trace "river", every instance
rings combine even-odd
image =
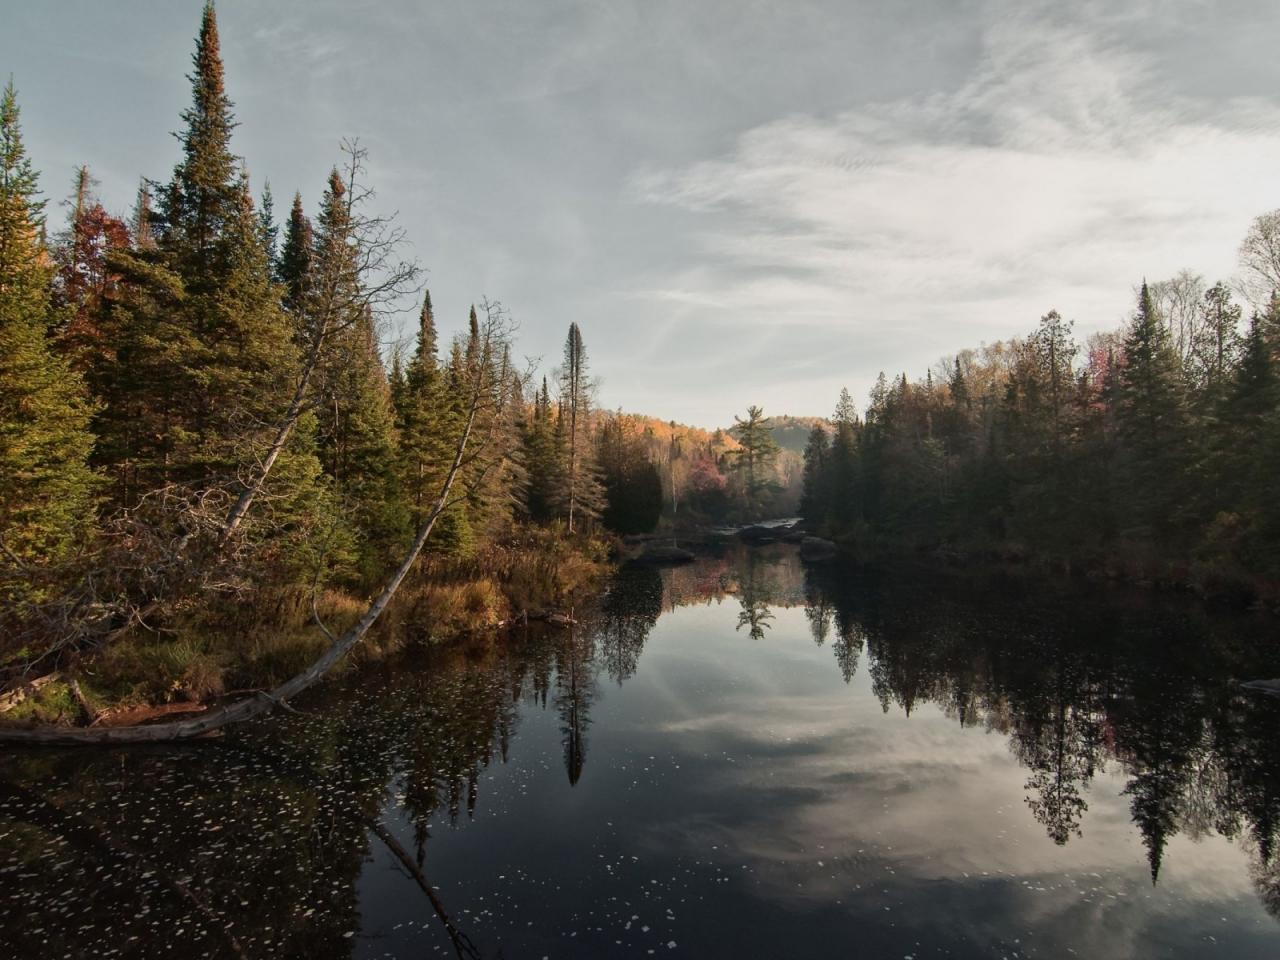
[[[308,692],[295,707],[204,744],[119,750],[10,751],[0,762],[0,954],[19,957],[831,957],[1280,957],[1280,700],[1239,689],[1239,680],[1280,675],[1275,622],[1109,588],[802,563],[792,546],[725,547],[681,568],[626,567],[572,629],[537,628],[445,648],[417,648]]]

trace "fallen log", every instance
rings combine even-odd
[[[491,389],[485,378],[486,363],[480,363],[472,387],[466,420],[456,442],[453,460],[430,512],[419,527],[413,543],[388,582],[363,615],[340,638],[334,637],[318,616],[313,592],[313,618],[332,643],[313,664],[273,690],[207,711],[199,716],[164,723],[110,727],[102,726],[81,728],[50,726],[27,727],[0,726],[0,742],[44,746],[117,745],[185,740],[205,736],[227,725],[253,719],[290,700],[328,673],[365,635],[388,606],[423,549],[440,515],[460,498],[450,499],[451,490],[465,463],[474,463],[479,455],[465,456],[483,399]],[[491,356],[497,314],[491,308],[483,346],[484,358]]]

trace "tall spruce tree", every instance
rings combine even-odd
[[[274,199],[269,182],[264,182],[258,216],[259,220],[260,240],[266,253],[269,269],[272,275],[276,274],[277,268],[279,227],[275,220],[274,207]]]
[[[563,506],[569,532],[574,532],[576,524],[581,527],[581,521],[597,518],[603,507],[603,494],[594,460],[593,445],[590,441],[593,389],[587,371],[587,355],[580,329],[576,323],[571,323],[565,343],[560,388],[560,425],[563,438],[565,489],[563,495]]]
[[[177,135],[184,153],[162,198],[161,216],[163,231],[160,241],[169,258],[170,266],[183,277],[192,293],[205,293],[217,286],[225,271],[226,245],[223,238],[240,205],[239,162],[230,149],[230,137],[235,124],[226,90],[216,15],[212,0],[206,0],[193,60],[192,105],[181,114],[187,128]]]
[[[205,5],[194,61],[192,106],[183,113],[182,159],[163,195],[156,251],[139,249],[132,262],[118,263],[130,289],[121,297],[113,323],[120,346],[117,357],[93,378],[113,400],[103,452],[133,473],[135,494],[171,481],[199,486],[234,482],[243,465],[257,461],[288,404],[298,363],[293,324],[280,308],[280,292],[273,284],[259,216],[228,140],[234,124],[225,90],[216,19],[212,3]]]
[[[312,225],[304,210],[300,193],[295,193],[285,231],[284,237],[276,267],[276,275],[283,288],[283,301],[286,308],[295,316],[300,314],[305,306],[311,271],[311,262],[314,250],[314,238]]]
[[[332,170],[322,202],[311,266],[311,299],[324,298],[314,309],[338,312],[330,324],[316,377],[315,405],[320,458],[348,512],[352,531],[360,537],[357,574],[367,582],[380,577],[407,531],[408,514],[399,493],[390,390],[380,355],[372,311],[361,299],[358,251],[353,244],[350,199],[339,170]]]
[[[24,150],[16,92],[11,81],[0,96],[0,606],[41,597],[43,568],[56,567],[91,530],[97,479],[86,463],[93,441],[88,429],[92,409],[85,399],[81,380],[52,349],[48,337],[53,264],[42,246],[43,202],[37,196],[36,175]]]
[[[523,460],[527,473],[527,486],[525,494],[525,515],[533,521],[543,523],[550,521],[556,516],[559,494],[564,482],[562,467],[565,459],[560,448],[560,434],[557,428],[557,417],[551,398],[547,381],[544,376],[540,390],[535,394],[531,416],[527,422],[521,443]]]
[[[1137,308],[1124,343],[1123,363],[1120,369],[1116,407],[1122,474],[1126,485],[1125,500],[1135,528],[1131,532],[1138,537],[1150,536],[1159,541],[1168,540],[1176,531],[1183,506],[1182,494],[1188,463],[1189,415],[1183,371],[1166,326],[1162,323],[1145,281],[1139,294]]]
[[[414,350],[404,370],[402,394],[397,411],[400,442],[401,484],[416,524],[427,509],[446,469],[451,430],[438,357],[438,339],[430,293],[426,290],[420,314],[417,337]]]

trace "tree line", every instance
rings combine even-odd
[[[64,227],[56,228],[23,143],[17,95],[11,80],[0,99],[0,629],[0,664],[12,680],[99,648],[154,618],[195,607],[250,609],[273,591],[333,585],[361,596],[388,582],[410,549],[439,557],[464,557],[524,526],[546,526],[580,537],[604,530],[651,529],[662,507],[661,480],[642,443],[616,419],[597,410],[582,331],[571,323],[561,368],[535,386],[532,370],[514,361],[514,323],[502,305],[486,300],[471,309],[464,331],[443,343],[418,264],[402,258],[404,228],[375,212],[364,147],[347,141],[311,215],[297,192],[281,225],[268,184],[255,199],[244,162],[232,152],[233,106],[227,94],[213,2],[205,4],[193,59],[191,104],[182,114],[179,159],[167,181],[142,180],[131,216],[113,216],[97,197],[88,167],[76,170]],[[386,318],[411,296],[421,298],[416,339],[409,350],[382,350]]]
[[[1240,249],[1245,278],[1236,287],[1257,305],[1246,324],[1236,290],[1222,281],[1209,286],[1186,270],[1172,281],[1140,286],[1131,318],[1121,330],[1094,335],[1083,346],[1058,311],[1050,310],[1029,335],[945,358],[921,380],[878,378],[863,418],[845,390],[829,425],[812,430],[805,452],[802,514],[813,527],[864,551],[920,548],[1041,558],[1084,565],[1113,575],[1194,585],[1211,593],[1252,596],[1280,573],[1280,508],[1272,488],[1280,467],[1280,280],[1279,211],[1257,218]]]

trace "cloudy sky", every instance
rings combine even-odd
[[[1237,245],[1254,215],[1280,206],[1280,5],[1268,0],[1158,0],[1088,3],[940,0],[893,4],[844,0],[639,0],[635,2],[335,0],[221,0],[218,7],[229,89],[240,124],[234,143],[259,187],[268,178],[282,207],[296,188],[313,210],[341,137],[358,136],[369,149],[379,207],[400,212],[446,329],[462,324],[469,303],[485,295],[502,301],[522,325],[521,348],[553,365],[569,321],[581,324],[604,404],[705,425],[724,424],[751,402],[771,412],[828,413],[842,384],[864,397],[878,370],[919,375],[944,353],[1026,331],[1051,307],[1074,319],[1081,334],[1115,325],[1130,307],[1132,285],[1189,267],[1213,280],[1234,274]],[[61,198],[78,163],[90,163],[109,208],[128,208],[140,174],[163,178],[174,165],[199,0],[51,0],[6,8],[0,39],[0,71],[14,75],[29,149],[51,197]]]

